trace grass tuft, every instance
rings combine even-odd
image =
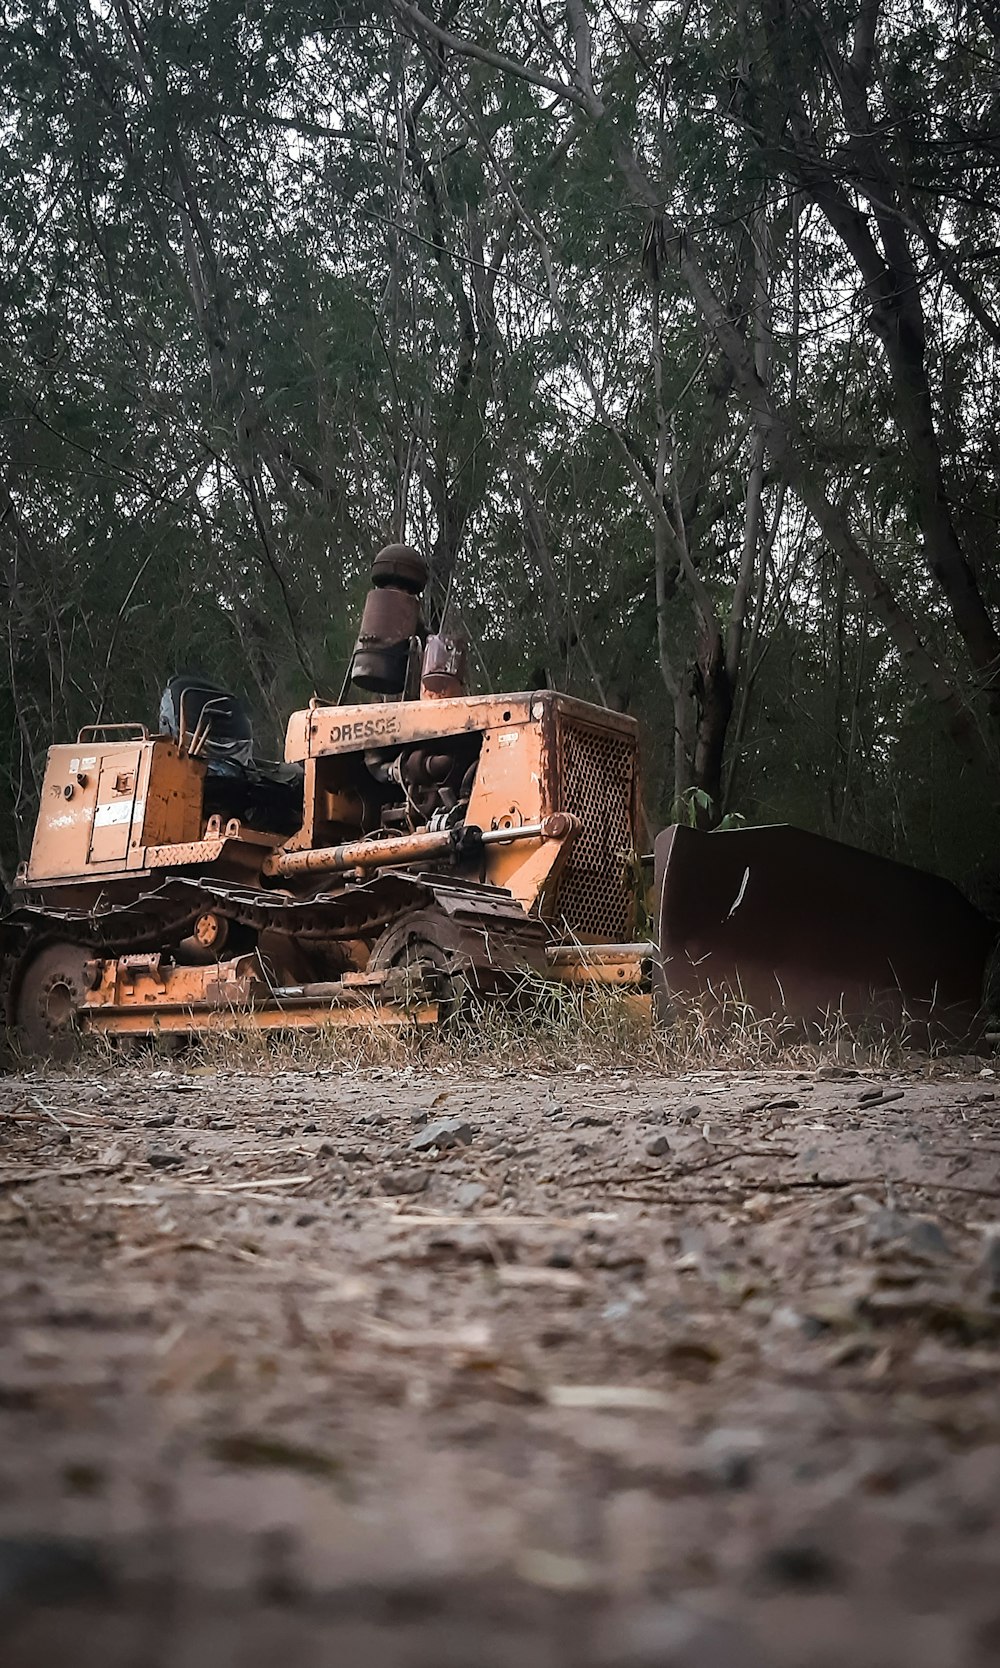
[[[888,1070],[917,1065],[928,1057],[909,1046],[907,1037],[874,1021],[859,1029],[835,1012],[809,1030],[777,1013],[763,1017],[737,996],[676,1003],[669,1023],[655,1022],[649,998],[619,988],[570,986],[528,975],[507,1000],[467,998],[446,1026],[329,1025],[314,1031],[257,1031],[234,1013],[231,1028],[186,1039],[171,1036],[147,1041],[84,1040],[82,1054],[105,1064],[161,1066],[176,1061],[188,1069],[270,1072],[329,1069],[352,1071],[419,1066],[470,1073],[485,1067],[515,1070],[642,1069],[667,1074],[709,1070],[816,1069],[825,1066]]]

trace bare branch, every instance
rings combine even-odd
[[[567,85],[530,68],[515,59],[482,46],[437,25],[408,0],[389,0],[392,7],[401,17],[405,18],[419,31],[460,56],[472,58],[552,93],[565,102],[585,108],[586,102],[582,95]]]

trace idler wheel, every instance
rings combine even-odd
[[[31,956],[18,981],[13,1006],[13,1019],[16,1041],[25,1054],[63,1061],[73,1057],[79,1032],[80,1012],[90,985],[87,968],[92,958],[84,948],[67,943],[50,943]]]

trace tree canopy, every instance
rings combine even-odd
[[[996,773],[1000,739],[1000,592],[994,544],[1000,503],[996,429],[1000,339],[999,10],[986,0],[945,9],[933,0],[564,0],[374,0],[374,4],[207,0],[9,0],[0,37],[2,289],[0,555],[7,636],[0,674],[0,759],[13,813],[1,839],[6,876],[28,839],[45,748],[91,720],[152,716],[162,682],[181,667],[209,672],[247,694],[272,751],[294,704],[340,691],[371,555],[387,539],[407,538],[430,556],[433,602],[465,627],[480,688],[553,686],[636,714],[643,726],[647,817],[787,819],[943,870],[991,902],[998,832]]]

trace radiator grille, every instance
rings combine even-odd
[[[573,844],[567,864],[558,883],[553,914],[574,935],[618,942],[628,939],[633,927],[633,890],[627,867],[634,848],[632,811],[635,771],[635,745],[632,739],[563,719],[558,729],[559,808],[582,817],[584,827]]]

